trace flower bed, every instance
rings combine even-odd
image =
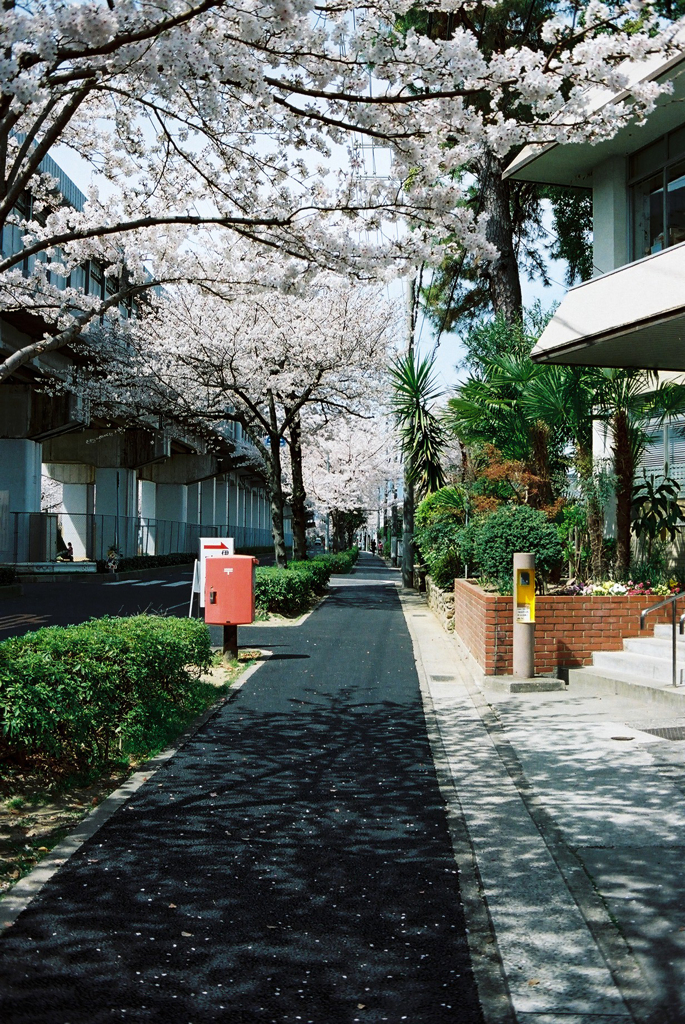
[[[598,596],[583,594],[572,596],[537,596],[536,604],[535,672],[539,674],[556,675],[558,670],[591,664],[593,651],[621,650],[624,638],[640,635],[639,621],[641,610],[663,600],[663,595],[634,594]],[[513,597],[486,592],[474,582],[457,579],[455,583],[455,606],[454,625],[455,633],[466,645],[486,675],[506,675],[512,672]],[[667,607],[649,617],[650,631],[655,623],[670,621],[670,612]]]

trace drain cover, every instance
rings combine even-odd
[[[435,681],[454,681],[455,676],[451,675],[431,675],[431,679]]]
[[[673,741],[685,741],[685,726],[677,726],[673,727],[665,727],[644,729],[643,731],[657,737]]]

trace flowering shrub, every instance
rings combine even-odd
[[[635,583],[631,580],[624,583],[609,580],[595,583],[591,582],[585,585],[575,583],[566,588],[565,595],[616,596],[667,596],[671,594],[680,593],[680,587],[674,578],[665,583],[652,585],[650,581]]]

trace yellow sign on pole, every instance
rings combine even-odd
[[[515,575],[514,595],[516,610],[516,621],[521,622],[535,622],[535,570],[517,568]]]

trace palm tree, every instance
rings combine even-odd
[[[592,367],[547,365],[539,368],[542,372],[535,375],[521,398],[521,404],[531,418],[540,418],[556,431],[560,431],[573,444],[573,461],[585,504],[592,559],[592,574],[598,578],[603,572],[604,509],[597,485],[593,447],[593,411],[602,371]]]
[[[628,573],[631,556],[631,532],[633,491],[636,468],[649,441],[648,425],[660,426],[670,417],[683,412],[685,408],[685,386],[660,379],[656,372],[644,369],[605,368],[600,371],[595,399],[595,415],[606,422],[610,433],[616,485],[617,572]]]
[[[405,466],[403,510],[403,541],[402,574],[404,586],[413,586],[413,541],[414,525],[413,516],[415,499],[444,486],[444,477],[440,459],[446,443],[445,432],[432,407],[442,393],[434,377],[434,356],[418,360],[413,345],[413,321],[408,352],[397,357],[390,369],[390,377],[393,391],[391,405],[396,419]]]
[[[434,403],[440,398],[442,393],[434,374],[435,357],[418,358],[414,352],[410,352],[395,359],[390,369],[390,377],[393,390],[391,405],[398,427],[401,450],[408,469],[408,479],[416,488],[418,498],[444,487],[445,482],[441,460],[447,441],[443,425],[433,410]]]
[[[536,379],[544,373],[546,368],[534,364],[525,355],[497,355],[481,359],[481,372],[470,378],[460,388],[457,396],[449,400],[447,422],[458,437],[468,444],[481,442],[491,444],[508,459],[522,463],[537,482],[534,493],[528,497],[531,504],[546,506],[554,501],[552,478],[552,445],[558,452],[561,438],[553,435],[550,423],[524,400]]]

